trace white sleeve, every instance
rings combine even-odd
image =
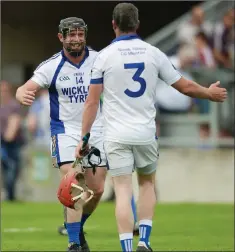
[[[169,85],[171,85],[178,81],[182,76],[181,75],[176,69],[165,54],[161,51],[159,49],[160,62],[161,60],[159,71],[159,78]]]
[[[43,64],[42,62],[36,69],[34,72],[33,77],[32,75],[31,80],[35,82],[43,88],[49,88],[51,83],[50,70],[48,63]]]
[[[90,84],[103,84],[104,65],[104,59],[103,61],[102,56],[100,53],[96,58],[93,64],[93,66],[91,72],[91,77]]]

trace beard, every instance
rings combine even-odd
[[[69,54],[73,57],[77,57],[81,56],[81,55],[83,52],[85,48],[86,44],[85,42],[80,43],[78,42],[72,42],[68,43],[64,43],[64,47]]]

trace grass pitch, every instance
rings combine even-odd
[[[151,239],[151,245],[154,251],[234,251],[234,205],[224,204],[159,204],[156,208]],[[1,206],[1,247],[2,251],[66,251],[67,243],[67,237],[62,237],[57,234],[57,227],[63,223],[62,216],[62,206],[58,203],[8,203],[4,202]],[[114,211],[114,203],[111,202],[107,203],[101,203],[95,213],[86,223],[85,228],[91,251],[120,251],[119,239],[116,226]],[[136,248],[137,238],[134,239],[134,248]]]

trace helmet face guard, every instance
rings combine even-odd
[[[88,32],[87,26],[83,19],[75,17],[69,17],[71,18],[67,18],[60,21],[59,29],[59,33],[61,33],[63,37],[64,40],[63,45],[65,49],[71,56],[76,57],[80,56],[84,50],[86,45],[87,30]]]
[[[61,181],[57,192],[57,196],[60,202],[65,206],[69,208],[76,209],[80,208],[82,206],[92,199],[95,193],[87,187],[85,180],[84,173],[85,169],[93,168],[92,169],[94,175],[96,171],[96,167],[102,162],[100,153],[99,149],[95,148],[96,147],[91,147],[86,154],[88,160],[88,164],[92,167],[87,167],[84,163],[83,159],[77,159],[73,164],[73,168],[77,168],[81,170],[79,171],[76,170],[68,173],[63,177]],[[84,196],[86,196],[89,195],[88,198],[84,199]]]
[[[57,196],[60,202],[66,207],[73,209],[77,209],[84,205],[85,204],[93,198],[94,192],[87,187],[85,181],[84,175],[82,172],[74,171],[68,173],[63,177],[61,181],[57,192]],[[88,193],[89,197],[85,199],[83,196]]]

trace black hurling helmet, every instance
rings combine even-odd
[[[60,21],[59,28],[59,33],[62,33],[64,40],[70,32],[77,29],[83,29],[85,33],[85,37],[87,37],[87,35],[88,29],[86,24],[83,19],[75,17],[70,17]],[[74,49],[74,50],[71,48],[79,42],[73,41],[69,41],[71,42],[67,42],[66,45],[64,45],[65,48],[71,56],[76,57],[80,56],[82,53],[84,49],[85,45],[85,42],[82,48],[79,51]]]

